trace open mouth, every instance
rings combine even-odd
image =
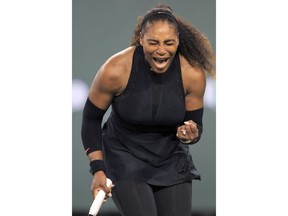
[[[158,64],[162,64],[167,62],[169,59],[170,58],[157,58],[153,57],[154,62]]]

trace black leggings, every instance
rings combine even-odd
[[[140,181],[134,180],[123,180],[116,183],[112,191],[112,198],[115,204],[121,213],[122,216],[191,216],[192,198],[192,183],[188,182],[166,187],[156,186],[152,186]]]

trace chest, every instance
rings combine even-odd
[[[129,79],[128,85],[124,93],[116,98],[113,103],[113,111],[117,112],[118,116],[130,123],[144,125],[157,125],[170,126],[178,124],[183,121],[185,114],[185,107],[183,87],[180,71],[173,67],[170,70],[160,75],[147,70],[133,70]]]

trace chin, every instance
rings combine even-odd
[[[151,70],[157,73],[163,73],[167,71],[170,66],[171,63],[169,62],[168,61],[164,67],[157,67],[157,65],[153,64],[153,67],[152,65]]]

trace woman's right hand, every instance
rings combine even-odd
[[[106,184],[107,178],[104,172],[103,171],[99,171],[95,173],[94,174],[91,186],[91,192],[94,200],[96,196],[98,192],[98,191],[102,189],[106,194],[106,196],[104,200],[105,203],[107,199],[112,196],[111,192],[113,185],[112,185],[109,187],[108,188]]]

